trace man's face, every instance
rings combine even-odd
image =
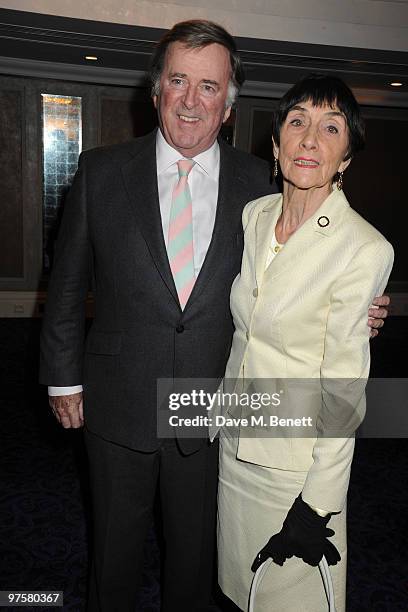
[[[221,45],[214,43],[202,48],[190,49],[178,42],[174,42],[168,48],[160,81],[160,93],[152,98],[158,113],[161,130],[167,142],[184,156],[191,158],[210,148],[216,139],[221,125],[230,116],[231,107],[225,108],[231,71],[229,51]]]

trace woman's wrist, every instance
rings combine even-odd
[[[308,506],[320,516],[322,517],[326,517],[330,512],[314,506],[306,502]]]

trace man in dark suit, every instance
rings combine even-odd
[[[240,215],[246,202],[271,192],[268,164],[216,140],[220,127],[228,116],[244,76],[233,38],[220,26],[203,20],[176,24],[159,43],[152,64],[153,99],[158,112],[161,129],[133,142],[84,152],[65,207],[49,289],[41,343],[41,382],[48,385],[53,412],[64,427],[85,427],[93,501],[94,545],[88,611],[133,612],[141,571],[143,546],[150,523],[155,493],[159,492],[165,543],[162,610],[179,612],[209,609],[214,555],[217,467],[217,447],[202,439],[158,439],[156,417],[156,382],[158,378],[223,377],[233,330],[229,306],[230,287],[240,268],[243,240]],[[170,254],[176,189],[186,191],[186,182],[192,202],[190,223],[193,277],[186,296]],[[84,347],[85,303],[91,276],[94,290],[95,316]],[[182,178],[178,160],[194,160],[186,180]]]
[[[55,386],[50,389],[53,411],[64,426],[85,426],[93,499],[94,549],[89,610],[132,612],[141,570],[143,545],[150,522],[155,492],[159,490],[165,545],[162,610],[204,610],[209,605],[214,557],[217,466],[217,449],[202,439],[158,440],[156,429],[156,382],[157,378],[222,377],[229,352],[233,328],[229,308],[229,289],[240,268],[242,245],[241,212],[246,202],[272,191],[268,164],[216,140],[220,127],[228,116],[244,76],[232,37],[218,25],[199,21],[177,24],[159,44],[152,65],[153,98],[161,123],[158,131],[133,142],[83,153],[65,208],[49,290],[42,334],[41,383]],[[185,307],[181,307],[167,252],[172,191],[177,181],[177,160],[192,159],[196,162],[188,177],[193,205],[194,264],[196,281]],[[84,307],[91,269],[94,281],[95,317],[84,348]]]

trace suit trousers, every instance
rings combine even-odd
[[[175,439],[164,440],[157,451],[148,453],[135,450],[102,439],[85,428],[85,440],[89,461],[93,511],[93,553],[87,612],[136,612],[135,602],[141,582],[144,543],[151,523],[156,491],[160,497],[164,545],[161,583],[162,584],[162,612],[189,612],[211,610],[212,590],[215,583],[215,534],[218,460],[218,445],[205,441],[197,452],[183,456]]]

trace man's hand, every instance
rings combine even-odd
[[[386,295],[382,295],[374,298],[372,307],[368,311],[369,318],[368,319],[368,325],[371,329],[370,337],[373,338],[377,336],[379,332],[378,331],[384,324],[384,319],[388,316],[388,311],[386,307],[390,304],[390,298]]]
[[[84,423],[83,414],[83,396],[82,392],[71,394],[72,395],[52,396],[49,397],[49,404],[51,407],[54,415],[60,424],[65,428],[78,428],[82,427]]]

